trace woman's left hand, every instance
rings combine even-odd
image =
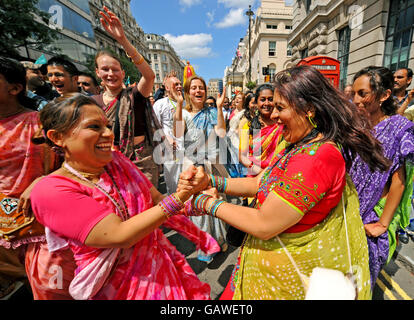
[[[203,167],[197,167],[191,166],[188,170],[180,174],[180,178],[178,184],[177,191],[187,191],[193,193],[191,194],[196,194],[208,188],[210,181],[209,176],[205,172]]]
[[[100,20],[102,25],[109,34],[119,42],[121,42],[126,38],[122,24],[117,16],[112,12],[105,6],[104,7],[105,13],[102,11],[99,12],[102,17]]]
[[[226,93],[226,88],[224,85],[223,89],[222,94],[218,93],[217,100],[217,108],[222,108],[224,103],[224,100],[226,96],[225,91]]]
[[[364,225],[365,230],[366,234],[370,237],[374,237],[374,238],[378,237],[387,231],[387,227],[378,222],[373,223]]]

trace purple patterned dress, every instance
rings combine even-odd
[[[374,210],[375,206],[379,201],[387,182],[395,171],[403,165],[407,161],[414,162],[414,123],[399,115],[393,115],[377,124],[374,128],[374,135],[382,144],[385,156],[392,161],[392,165],[388,171],[384,172],[375,171],[371,172],[367,164],[357,155],[350,171],[350,175],[354,183],[359,196],[360,206],[360,213],[364,224],[368,224],[376,222],[380,219]],[[377,238],[367,237],[369,250],[369,258],[371,277],[371,285],[373,289],[379,273],[387,261],[389,250],[388,231]]]

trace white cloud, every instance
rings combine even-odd
[[[179,56],[185,59],[194,58],[201,58],[211,56],[212,49],[207,45],[214,40],[211,35],[212,34],[201,33],[197,34],[185,34],[177,36],[169,34],[165,34],[164,37],[168,40]]]
[[[245,16],[245,11],[242,7],[237,9],[230,9],[229,13],[223,18],[223,20],[215,24],[217,28],[225,28],[232,27],[238,25],[245,25],[247,22],[247,16]]]
[[[187,7],[190,7],[194,5],[200,4],[202,0],[179,0],[180,5]]]
[[[206,13],[207,17],[207,25],[209,28],[214,20],[215,12],[214,10],[210,12],[208,12]]]

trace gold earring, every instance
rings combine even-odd
[[[314,122],[312,117],[308,114],[307,116],[310,123],[314,128],[317,128],[317,126],[315,122]]]

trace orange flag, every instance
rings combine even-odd
[[[184,75],[183,80],[184,78],[183,84],[185,84],[186,80],[192,76],[195,75],[195,72],[193,67],[191,66],[189,61],[187,61],[187,65],[184,69]]]

